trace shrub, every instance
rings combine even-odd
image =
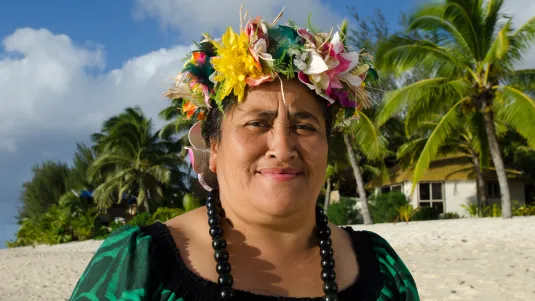
[[[149,213],[145,212],[141,212],[143,213],[138,214],[131,219],[127,224],[129,225],[136,226],[143,226],[150,225],[153,221],[152,217]]]
[[[415,209],[413,213],[412,218],[411,220],[416,221],[435,220],[438,220],[441,212],[438,208],[426,207],[420,207],[416,209]]]
[[[330,204],[327,211],[327,215],[331,223],[338,225],[347,225],[360,223],[359,214],[358,210],[354,208],[355,202],[353,199],[345,197],[341,197],[339,202],[337,203]]]
[[[449,213],[445,213],[440,216],[440,219],[459,219],[460,217],[457,213],[447,212]]]
[[[176,208],[159,207],[152,217],[152,220],[164,222],[184,213],[184,210]]]
[[[398,209],[405,206],[409,204],[408,200],[405,194],[398,192],[389,192],[391,193],[380,194],[373,197],[370,203],[370,207],[371,213],[375,223],[390,223],[395,221],[399,214]]]
[[[192,195],[188,193],[184,195],[183,200],[183,206],[185,211],[187,212],[195,209],[200,207],[201,205],[201,203],[199,199],[192,196]]]
[[[398,212],[398,217],[396,218],[396,222],[397,220],[404,221],[407,223],[411,220],[413,212],[413,206],[409,204],[407,204],[407,205],[399,207],[397,210]]]

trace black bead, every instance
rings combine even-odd
[[[326,294],[333,294],[337,293],[338,289],[337,283],[334,281],[326,281],[323,286],[323,290],[325,293]]]
[[[231,300],[234,296],[234,292],[232,288],[230,287],[222,287],[221,292],[221,299],[224,300]]]
[[[331,239],[321,239],[319,242],[320,249],[321,248],[331,247],[332,246],[332,242]]]
[[[221,218],[218,216],[214,217],[209,217],[208,222],[209,225],[212,226],[220,225],[221,221]]]
[[[233,282],[233,278],[230,273],[222,273],[224,274],[220,274],[218,278],[218,283],[223,286],[232,286]]]
[[[324,209],[320,206],[316,206],[316,214],[319,215],[319,214],[324,215],[325,213],[324,214]]]
[[[320,239],[326,239],[330,237],[331,233],[331,231],[329,227],[325,226],[318,228],[317,233]]]
[[[206,207],[209,209],[216,209],[217,207],[217,205],[212,201],[207,200],[206,203]]]
[[[320,256],[324,259],[332,258],[334,253],[333,249],[331,247],[327,247],[325,248],[321,248],[320,251]]]
[[[324,214],[320,214],[316,216],[316,220],[317,226],[324,226],[328,225],[328,217]]]
[[[334,269],[335,265],[334,259],[330,258],[326,259],[323,259],[321,262],[321,267],[324,269]]]
[[[210,235],[212,238],[221,237],[223,235],[223,231],[221,227],[217,225],[213,225],[215,226],[211,226],[209,231]]]
[[[231,266],[229,262],[223,261],[225,262],[221,262],[217,263],[216,268],[217,273],[219,274],[226,273],[230,273],[231,271]]]
[[[207,212],[208,216],[211,217],[215,217],[219,216],[219,213],[217,209],[208,209]]]
[[[222,249],[226,248],[227,247],[227,243],[224,239],[220,238],[217,238],[212,241],[212,246],[215,250]]]
[[[215,250],[214,254],[214,258],[217,262],[228,261],[229,257],[229,255],[228,251],[224,249],[219,249],[221,250]]]
[[[334,270],[332,269],[323,269],[321,275],[321,279],[324,281],[332,281],[336,279],[336,274]]]
[[[332,294],[331,295],[327,295],[323,297],[323,300],[326,301],[337,301],[339,300],[337,296],[338,295]]]

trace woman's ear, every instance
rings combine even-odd
[[[217,167],[217,159],[218,145],[216,141],[213,140],[215,139],[211,139],[210,144],[210,149],[209,164],[209,168],[214,174],[216,171]]]

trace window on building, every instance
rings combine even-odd
[[[419,183],[419,205],[422,207],[429,207],[438,208],[442,213],[444,209],[443,196],[443,183],[439,182],[426,182],[424,183]]]
[[[488,181],[486,184],[487,196],[491,198],[501,198],[501,196],[499,184],[497,181]]]
[[[398,185],[394,185],[381,187],[381,193],[383,194],[395,191],[398,192],[402,192],[402,185],[400,184],[396,184]]]
[[[398,192],[402,192],[402,188],[401,185],[393,185],[395,186],[391,186],[391,190],[392,192],[394,191]]]

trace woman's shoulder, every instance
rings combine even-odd
[[[152,296],[161,288],[166,256],[159,245],[165,238],[165,226],[161,223],[157,222],[147,226],[135,226],[127,225],[115,230],[104,240],[91,259],[75,286],[70,300],[97,300],[104,297],[125,298],[136,298],[140,300],[146,300],[142,297]]]
[[[349,231],[356,247],[361,249],[360,254],[366,254],[366,259],[367,263],[359,261],[359,264],[369,264],[369,260],[374,260],[375,263],[373,269],[375,272],[368,275],[378,275],[381,280],[382,284],[380,289],[381,293],[385,298],[377,300],[397,300],[418,301],[419,297],[415,281],[408,268],[398,254],[387,240],[382,236],[375,232],[367,230],[354,230],[350,227],[344,228]]]

